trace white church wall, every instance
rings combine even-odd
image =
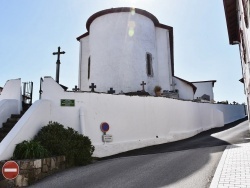
[[[50,109],[50,101],[46,100],[38,100],[31,106],[17,123],[2,141],[0,144],[0,160],[5,160],[10,159],[13,155],[13,154],[16,144],[20,143],[25,140],[31,140],[37,133],[41,128],[49,122],[51,118]]]
[[[81,90],[89,90],[88,85],[89,87],[88,78],[88,60],[90,56],[89,43],[89,36],[86,36],[80,40],[80,53],[79,61],[80,59],[79,66],[79,84],[78,84]]]
[[[81,132],[84,130],[83,134],[89,136],[96,148],[95,156],[99,157],[116,153],[137,147],[141,147],[156,144],[173,141],[186,138],[194,135],[204,130],[224,125],[224,116],[222,112],[217,109],[217,105],[202,103],[196,103],[188,101],[183,101],[159,97],[140,97],[136,96],[132,97],[121,95],[113,95],[93,93],[69,92],[64,92],[51,77],[44,78],[42,99],[47,99],[51,101],[51,120],[58,122],[71,127]],[[112,143],[103,145],[100,128],[101,122],[106,122],[110,124],[110,131],[107,133],[113,135],[114,140]],[[60,107],[60,99],[75,99],[75,107]],[[239,113],[230,120],[233,121],[245,117]],[[232,113],[227,116],[229,117],[238,110],[225,111],[226,106],[222,109],[226,113]],[[84,122],[80,121],[81,113],[84,118]],[[109,152],[105,154],[107,147]]]
[[[106,14],[96,18],[90,25],[89,38],[89,45],[91,60],[91,75],[87,85],[84,85],[81,89],[89,91],[89,85],[94,82],[97,86],[96,91],[103,92],[107,92],[112,86],[118,94],[121,90],[125,92],[137,91],[143,88],[139,85],[142,81],[146,82],[145,90],[152,94],[155,86],[158,82],[157,54],[156,51],[156,37],[155,26],[152,20],[145,16],[136,13],[133,15],[129,12],[122,12],[118,13],[114,13]],[[153,76],[148,76],[146,70],[146,52],[152,54],[152,58]],[[128,35],[129,30],[132,36]],[[131,31],[128,29],[133,28]]]
[[[194,96],[195,100],[198,97],[200,97],[204,95],[205,94],[210,96],[210,101],[213,101],[214,100],[213,87],[212,82],[197,82],[199,83],[192,82],[197,88],[196,92]]]
[[[18,100],[12,99],[4,99],[0,101],[0,128],[1,128],[3,123],[7,121],[8,118],[10,118],[11,114],[16,114],[20,113],[18,111]]]
[[[172,69],[171,64],[171,60],[169,40],[169,31],[165,29],[159,28],[157,26],[156,30],[157,50],[158,64],[158,68],[159,86],[163,87],[162,88],[162,90],[172,90],[171,86],[172,80],[172,75],[171,71]]]
[[[186,83],[179,79],[175,77],[173,77],[174,82],[176,85],[175,84],[175,89],[178,89],[179,94],[179,98],[181,99],[188,100],[193,100],[194,98],[194,92],[192,87]]]
[[[97,147],[94,156],[101,157],[132,149],[150,145],[173,141],[186,138],[194,135],[202,131],[210,128],[224,125],[223,114],[216,109],[210,104],[205,104],[182,101],[159,97],[140,97],[136,96],[132,97],[121,95],[113,95],[93,93],[69,92],[64,92],[62,88],[51,78],[44,78],[42,99],[46,99],[51,101],[51,121],[56,121],[66,126],[71,127],[80,132],[84,130],[83,134],[89,136],[92,142]],[[107,133],[113,135],[114,141],[110,144],[103,145],[102,138],[102,133],[100,129],[100,123],[105,122],[110,123],[110,131]],[[60,99],[75,99],[75,107],[64,107],[60,106]],[[79,121],[81,116],[84,116],[84,122]],[[105,150],[109,147],[108,151]]]
[[[219,127],[224,125],[223,113],[217,109],[217,105],[205,103],[196,103],[189,101],[184,101],[160,97],[146,97],[102,94],[98,93],[66,92],[50,77],[44,77],[42,100],[36,101],[24,115],[15,127],[0,145],[0,160],[10,158],[16,144],[24,140],[31,139],[43,125],[45,125],[50,121],[56,121],[62,124],[66,127],[71,127],[89,137],[96,148],[93,156],[102,157],[112,155],[121,152],[142,147],[174,141],[187,138],[195,135],[202,131],[215,127]],[[110,126],[108,133],[113,136],[113,142],[104,144],[102,141],[102,133],[100,129],[101,122],[107,122]],[[60,99],[71,99],[75,100],[75,106],[67,107],[60,105]],[[239,113],[231,119],[233,121],[239,119],[243,116]],[[235,113],[235,110],[231,110],[224,113]]]

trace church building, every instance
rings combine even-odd
[[[79,87],[81,91],[88,91],[91,84],[97,92],[107,92],[112,90],[115,94],[142,91],[142,85],[144,90],[154,96],[154,89],[157,85],[161,87],[166,96],[172,96],[167,93],[176,93],[178,97],[173,97],[188,100],[193,100],[197,88],[194,84],[183,79],[175,76],[174,71],[174,51],[173,28],[167,25],[161,24],[155,16],[145,10],[130,8],[113,8],[101,11],[94,14],[88,19],[86,24],[87,32],[77,38],[80,43]]]
[[[87,32],[77,38],[80,43],[79,68],[79,82],[78,86],[69,91],[59,83],[59,72],[54,80],[50,75],[40,79],[40,99],[33,103],[13,127],[6,132],[5,127],[12,114],[19,114],[25,107],[24,102],[32,101],[32,92],[26,92],[34,85],[27,83],[21,93],[21,79],[9,80],[6,83],[0,96],[0,141],[0,160],[5,160],[11,158],[16,145],[22,141],[34,138],[38,131],[50,121],[59,123],[72,128],[81,134],[88,136],[95,148],[93,157],[104,157],[131,150],[148,146],[172,142],[191,137],[201,132],[217,127],[221,127],[228,123],[245,118],[245,105],[229,105],[213,103],[213,88],[215,80],[195,82],[190,82],[175,75],[174,68],[174,51],[173,28],[160,23],[155,16],[145,10],[130,8],[114,8],[97,12],[87,20]],[[59,56],[65,52],[60,52],[60,46],[57,51],[52,54],[58,55],[58,71],[60,62]],[[160,97],[154,97],[156,88],[161,89]],[[108,129],[102,130],[104,124]],[[203,99],[198,101],[197,97]]]

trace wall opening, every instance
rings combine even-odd
[[[148,53],[146,53],[146,67],[147,75],[152,77],[153,75],[152,60],[152,54]]]
[[[90,72],[91,60],[89,56],[88,61],[88,79],[90,79]]]

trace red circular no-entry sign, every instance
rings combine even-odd
[[[19,168],[18,164],[14,161],[8,161],[3,165],[2,170],[2,172],[3,176],[7,179],[14,179],[18,176],[19,172]]]

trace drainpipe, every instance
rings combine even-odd
[[[79,110],[80,122],[80,128],[81,134],[86,135],[85,122],[84,108],[82,107],[81,106]]]

